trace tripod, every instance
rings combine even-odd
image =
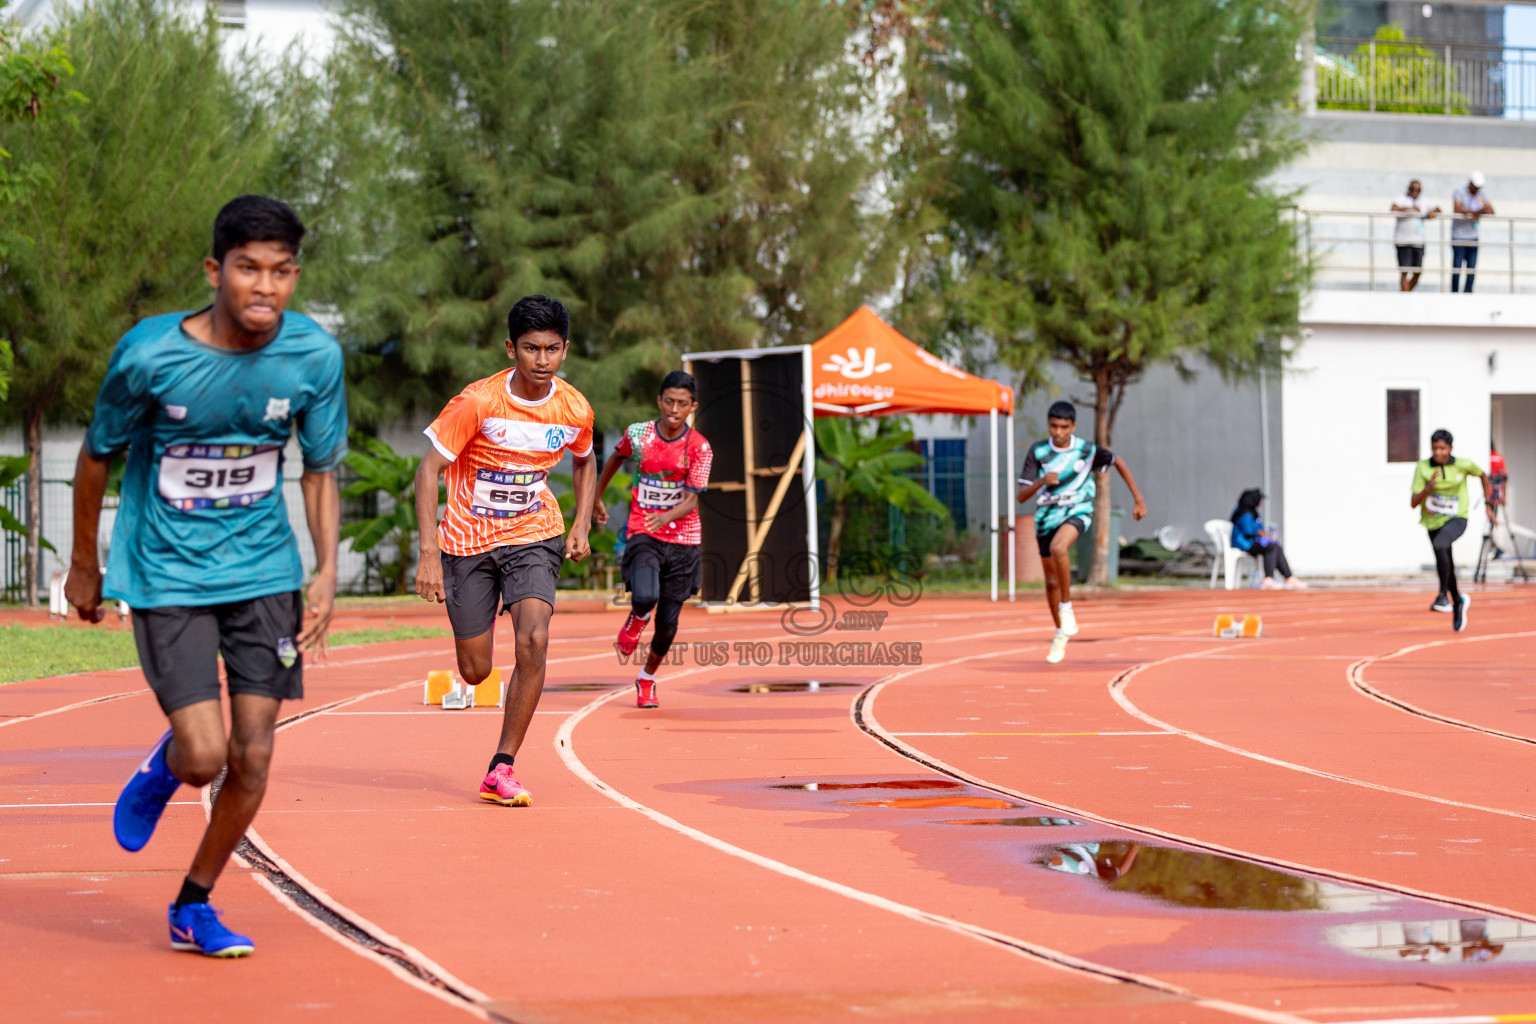
[[[1479,555],[1473,579],[1477,583],[1486,583],[1489,562],[1499,559],[1503,552],[1494,540],[1494,531],[1498,523],[1490,521],[1482,539]],[[1519,549],[1519,539],[1508,529],[1506,523],[1506,531],[1517,562],[1517,567],[1513,575],[1524,581],[1529,582],[1531,574],[1525,565]]]

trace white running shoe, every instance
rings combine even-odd
[[[1061,621],[1060,627],[1065,636],[1070,637],[1077,635],[1079,628],[1075,616],[1074,609],[1062,605],[1059,609]]]
[[[1046,659],[1048,663],[1054,664],[1059,663],[1064,659],[1068,638],[1066,635],[1059,634],[1054,637],[1048,654]]]

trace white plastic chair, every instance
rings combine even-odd
[[[1225,570],[1225,589],[1230,590],[1236,589],[1242,574],[1237,569],[1246,561],[1250,571],[1258,571],[1258,562],[1252,555],[1233,546],[1231,542],[1232,523],[1225,519],[1212,519],[1205,522],[1205,530],[1217,548],[1217,556],[1213,561],[1210,587],[1215,589],[1218,570]]]

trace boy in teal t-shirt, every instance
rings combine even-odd
[[[1417,463],[1410,506],[1420,509],[1421,523],[1428,531],[1434,553],[1440,591],[1430,610],[1453,612],[1453,629],[1461,632],[1466,626],[1469,596],[1459,593],[1451,550],[1454,542],[1465,533],[1469,503],[1467,477],[1481,478],[1490,521],[1496,511],[1490,500],[1490,481],[1483,469],[1470,459],[1452,457],[1452,434],[1443,429],[1435,431],[1431,438],[1431,457]]]

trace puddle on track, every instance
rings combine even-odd
[[[953,825],[1020,827],[1081,827],[1086,823],[1063,817],[1025,817],[997,818],[949,821],[944,824]]]
[[[935,779],[923,779],[921,780],[894,780],[875,782],[837,783],[822,783],[780,784],[770,787],[776,789],[811,791],[833,791],[883,789],[910,790],[947,790],[964,788],[962,783],[952,781]]]
[[[1450,979],[1527,983],[1536,957],[1536,924],[1486,917],[1395,893],[1342,884],[1232,857],[1145,838],[1097,823],[1083,822],[970,785],[938,777],[892,780],[851,778],[769,782],[758,780],[678,786],[682,790],[707,793],[730,805],[777,810],[793,807],[821,813],[791,827],[865,830],[890,836],[918,870],[937,872],[952,884],[986,889],[1019,913],[977,922],[1130,971],[1154,974],[1196,968],[1250,976],[1258,964],[1267,975],[1319,983],[1443,984]],[[938,790],[943,793],[858,800],[845,795],[856,790]],[[954,814],[962,806],[1018,810],[1016,816],[979,818]],[[1031,912],[1040,923],[1033,930],[1026,923]]]
[[[730,688],[730,692],[758,694],[773,693],[802,693],[823,692],[831,689],[863,687],[870,684],[862,682],[803,680],[765,680],[752,682]]]

